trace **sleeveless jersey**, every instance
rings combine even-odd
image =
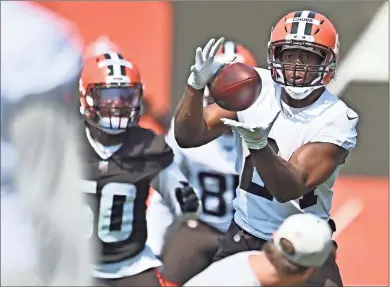
[[[342,101],[326,90],[317,101],[310,106],[303,109],[293,109],[281,102],[281,86],[274,83],[268,70],[257,68],[263,82],[261,94],[254,104],[248,109],[238,113],[238,121],[250,124],[268,124],[278,111],[282,110],[269,134],[269,143],[280,157],[288,161],[294,152],[304,144],[312,142],[322,142],[331,143],[350,151],[355,147],[357,135],[356,127],[359,116]],[[273,233],[288,216],[300,212],[307,212],[312,213],[326,220],[328,219],[332,201],[333,192],[332,187],[341,167],[340,165],[327,180],[312,191],[300,198],[286,203],[280,203],[274,199],[267,189],[254,167],[250,163],[249,158],[250,154],[246,145],[241,139],[239,135],[235,133],[236,146],[238,155],[236,165],[237,170],[240,174],[240,186],[237,190],[237,194],[234,205],[236,211],[234,219],[245,230],[258,237],[266,240],[271,239]]]
[[[167,137],[167,142],[173,150],[175,155],[175,162],[177,162],[181,170],[186,177],[188,182],[193,188],[202,202],[203,206],[203,210],[199,217],[199,220],[222,232],[227,230],[233,216],[233,200],[238,182],[238,176],[235,170],[236,151],[234,145],[235,144],[233,135],[226,134],[215,140],[205,145],[199,147],[188,149],[183,149],[178,146],[174,137],[174,126],[172,121],[171,127]]]

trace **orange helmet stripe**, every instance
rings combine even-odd
[[[306,11],[296,11],[292,19],[290,34],[305,35],[311,36],[313,25],[313,21],[315,17],[317,13],[312,11],[304,10]]]
[[[120,76],[126,76],[125,66],[124,65],[116,64],[111,64],[113,65],[108,65],[108,67],[109,71],[108,76],[115,76],[113,75]],[[119,64],[119,60],[124,60],[123,56],[121,54],[114,52],[107,52],[109,53],[105,53],[104,56],[106,60],[111,60],[118,61]]]
[[[230,41],[226,41],[222,47],[222,53],[225,54],[229,55],[233,55],[237,53],[237,46],[234,42]]]
[[[318,13],[317,12],[314,18],[314,20],[318,21],[320,24],[319,26],[313,27],[312,32],[311,30],[311,35],[314,36],[318,34],[316,33],[318,33],[320,29],[320,25],[324,22],[324,16]]]

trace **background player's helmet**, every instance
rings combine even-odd
[[[267,59],[269,67],[271,71],[272,77],[275,82],[284,86],[286,91],[294,98],[298,99],[302,99],[306,97],[314,90],[328,84],[334,77],[338,58],[339,48],[339,43],[337,31],[331,22],[324,15],[311,11],[296,11],[288,14],[281,19],[271,31],[271,38],[268,44],[268,55]],[[282,51],[289,48],[293,49],[300,48],[320,55],[323,60],[319,65],[290,64],[282,63],[279,58]],[[285,71],[297,71],[304,72],[304,78],[302,84],[296,84],[294,78],[293,83],[287,81]],[[305,81],[308,72],[318,72],[318,77],[309,83]]]
[[[125,131],[131,124],[137,124],[142,113],[142,105],[143,87],[138,69],[135,64],[125,58],[120,54],[116,52],[107,52],[88,59],[83,69],[79,85],[80,91],[80,111],[87,122],[109,134],[118,134]]]
[[[231,41],[229,41],[224,43],[224,44],[218,52],[215,58],[233,55],[236,57],[236,62],[240,62],[254,67],[258,66],[255,58],[251,52],[244,46]],[[204,104],[207,105],[213,103],[214,103],[214,101],[212,97],[210,97],[209,90],[207,86],[206,86],[204,94]]]

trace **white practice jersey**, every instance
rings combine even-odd
[[[203,271],[185,283],[183,286],[261,286],[251,268],[249,264],[249,257],[260,253],[260,251],[248,251],[235,254],[218,261],[212,264]]]
[[[312,142],[320,142],[331,143],[350,151],[355,147],[357,138],[356,126],[358,121],[358,115],[337,97],[326,90],[318,100],[310,106],[302,109],[294,109],[281,102],[281,86],[273,82],[269,71],[264,69],[256,68],[262,79],[262,90],[260,96],[252,106],[246,110],[238,112],[238,121],[250,124],[267,124],[283,108],[269,134],[269,141],[277,150],[279,156],[288,161],[294,152],[304,144]],[[333,192],[332,188],[341,167],[340,165],[325,182],[301,198],[285,203],[278,203],[264,186],[263,182],[254,167],[245,164],[250,154],[246,145],[235,132],[236,146],[238,155],[236,168],[240,175],[240,186],[237,190],[237,195],[234,201],[234,206],[236,211],[234,219],[238,225],[255,236],[268,240],[281,223],[290,215],[302,212],[312,213],[326,220],[328,219],[332,202]],[[254,195],[262,192],[262,196]],[[242,189],[243,185],[247,190]]]
[[[188,182],[201,200],[203,205],[203,210],[199,218],[202,221],[220,231],[225,232],[228,228],[231,222],[233,215],[233,200],[239,179],[235,169],[236,152],[234,147],[235,143],[233,135],[226,134],[215,140],[205,145],[199,147],[187,149],[183,149],[178,146],[174,137],[174,126],[172,121],[170,130],[166,138],[168,143],[174,151],[175,159],[184,175],[186,176]]]

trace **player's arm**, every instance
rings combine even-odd
[[[356,127],[358,120],[357,114],[353,112],[356,116],[351,119],[345,113],[331,125],[326,127],[316,135],[316,137],[309,143],[304,145],[294,152],[289,161],[283,159],[273,152],[268,143],[264,148],[256,150],[250,150],[252,159],[252,162],[267,188],[276,199],[280,202],[286,202],[300,197],[312,190],[327,180],[331,174],[335,171],[338,166],[344,163],[349,153],[355,146],[357,137]]]
[[[175,128],[174,133],[177,144],[183,148],[187,148],[201,146],[215,139],[225,133],[229,131],[229,127],[225,126],[220,119],[223,118],[236,119],[236,113],[224,110],[215,104],[208,105],[207,107],[203,108],[203,97],[204,89],[197,90],[188,85],[183,96],[178,105],[175,112],[174,121]]]
[[[329,143],[309,143],[299,148],[293,155],[289,161],[283,159],[272,151],[269,146],[259,150],[251,150],[252,162],[267,188],[276,199],[280,202],[286,202],[290,200],[296,199],[302,196],[306,193],[314,189],[320,184],[327,180],[337,167],[343,163],[348,153],[348,150],[336,145]]]
[[[229,130],[221,124],[220,119],[223,118],[236,119],[236,113],[226,111],[214,104],[203,109],[203,103],[204,89],[222,67],[227,63],[233,60],[228,57],[221,61],[216,61],[214,58],[220,48],[223,44],[225,38],[221,38],[216,42],[214,38],[210,40],[203,49],[198,47],[195,54],[195,63],[191,68],[191,73],[188,79],[186,89],[182,98],[177,106],[174,118],[175,127],[175,137],[177,142],[180,147],[185,148],[195,147],[203,145],[218,137]]]
[[[138,138],[143,138],[144,151],[142,151],[145,161],[143,177],[149,179],[151,187],[160,194],[172,214],[181,215],[182,208],[176,197],[175,190],[176,188],[181,187],[180,181],[186,181],[186,179],[178,167],[176,162],[174,160],[174,154],[172,148],[167,143],[166,139],[169,136],[156,135],[150,130],[140,128]]]
[[[151,183],[152,187],[158,192],[160,193],[166,204],[173,214],[184,219],[196,219],[200,213],[202,208],[200,201],[193,189],[188,185],[187,180],[176,162],[173,162],[158,174]]]
[[[174,155],[172,150],[167,143],[168,136],[158,136],[153,138],[153,143],[150,145],[148,157],[153,155],[159,159],[154,162],[149,159],[149,169],[155,169],[154,177],[151,182],[151,186],[158,192],[160,193],[167,206],[173,214],[180,216],[184,215],[184,217],[191,218],[191,217],[196,218],[198,214],[198,210],[200,207],[200,202],[193,189],[186,184],[186,178],[179,168],[178,164],[174,159]]]

